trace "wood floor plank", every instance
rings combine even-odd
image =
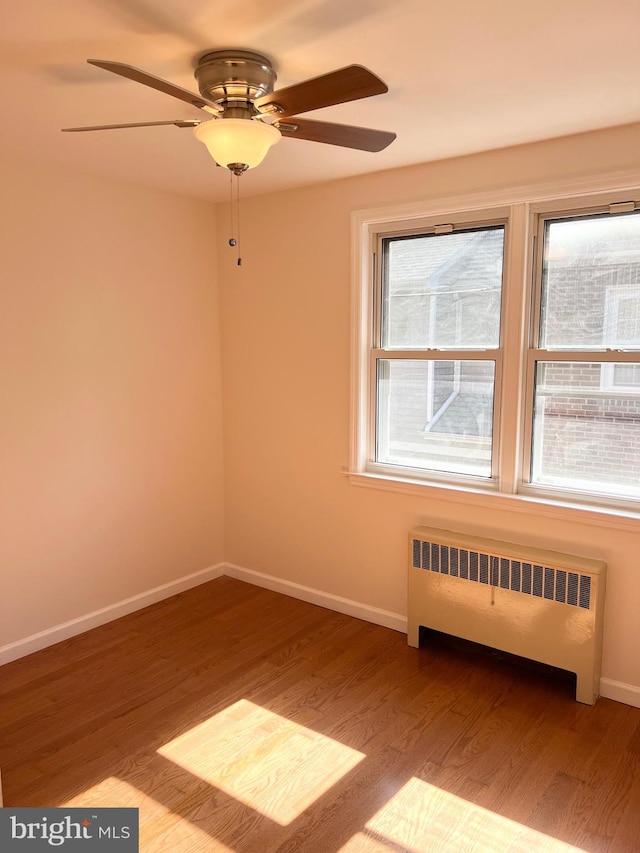
[[[123,805],[140,808],[143,853],[382,853],[486,850],[567,853],[569,844],[589,853],[636,853],[640,848],[640,710],[602,699],[592,708],[576,704],[568,682],[429,636],[421,649],[409,648],[404,635],[227,578],[221,578],[3,667],[0,682],[0,756],[6,805]]]
[[[640,808],[634,788],[637,774],[638,759],[624,749],[616,748],[616,741],[621,739],[624,743],[628,743],[628,733],[623,734],[617,726],[609,737],[594,752],[588,776],[581,783],[573,801],[565,811],[562,829],[577,839],[594,847],[597,839],[597,849],[608,850],[624,815],[629,807]],[[624,761],[620,760],[622,756],[626,756]]]

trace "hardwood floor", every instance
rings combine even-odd
[[[0,673],[0,760],[6,806],[130,806],[140,808],[141,851],[183,853],[378,853],[466,851],[640,851],[640,710],[600,698],[594,708],[576,704],[571,683],[431,638],[418,650],[408,647],[404,635],[224,577],[1,668]]]

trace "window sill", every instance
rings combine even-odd
[[[569,522],[586,524],[609,528],[625,529],[637,532],[640,519],[640,509],[636,512],[595,505],[577,504],[521,495],[514,495],[487,490],[444,484],[427,483],[421,480],[407,478],[389,477],[377,474],[347,471],[345,473],[351,484],[361,487],[405,494],[465,505],[541,516]]]

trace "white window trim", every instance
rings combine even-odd
[[[555,209],[566,210],[571,200],[581,207],[628,200],[630,192],[636,196],[640,182],[640,171],[622,173],[500,190],[351,212],[352,261],[351,324],[351,427],[348,478],[356,485],[484,506],[530,512],[532,503],[542,515],[549,509],[555,518],[574,519],[588,515],[591,522],[607,525],[635,526],[640,515],[637,501],[620,502],[619,506],[590,505],[583,495],[553,497],[553,490],[545,496],[520,488],[522,448],[525,437],[522,387],[527,373],[527,349],[523,337],[530,321],[527,314],[531,299],[533,252],[529,219],[541,204],[547,213]],[[370,445],[370,346],[376,307],[373,303],[371,236],[382,230],[389,231],[420,227],[420,219],[433,224],[434,217],[445,223],[457,215],[470,222],[476,211],[484,219],[487,215],[499,218],[498,208],[509,208],[509,225],[505,247],[505,281],[519,279],[524,285],[519,288],[506,288],[503,319],[505,352],[522,352],[522,360],[506,359],[498,377],[503,403],[496,429],[498,437],[495,447],[501,472],[501,491],[475,483],[466,485],[430,476],[429,482],[409,477],[389,476],[383,470],[371,472],[367,463],[367,449]]]

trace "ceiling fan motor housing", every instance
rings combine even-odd
[[[263,55],[249,51],[235,50],[218,50],[203,54],[194,73],[200,92],[203,97],[215,102],[223,101],[246,100],[252,101],[272,92],[275,86],[276,74],[271,62]]]

